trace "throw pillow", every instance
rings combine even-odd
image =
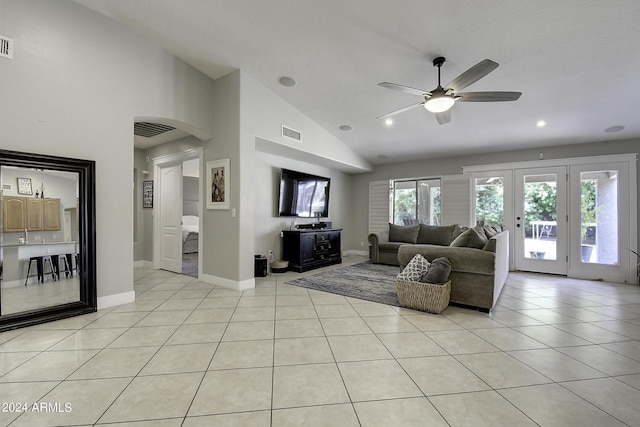
[[[406,226],[402,226],[389,223],[389,242],[403,242],[416,244],[418,233],[420,229],[420,225]]]
[[[492,226],[484,226],[483,228],[484,234],[485,234],[487,238],[489,238],[493,237],[499,233],[499,231],[497,231],[496,227]]]
[[[424,276],[426,275],[430,267],[430,263],[420,254],[416,254],[407,265],[402,272],[398,274],[397,279],[402,280],[413,281],[418,282],[423,281]]]
[[[476,229],[468,229],[462,233],[451,243],[450,247],[467,247],[481,249],[484,247],[488,240],[484,234],[481,235]]]
[[[440,257],[434,259],[431,263],[429,269],[423,279],[424,282],[432,284],[444,284],[448,281],[451,270],[451,264],[449,260],[445,257]]]

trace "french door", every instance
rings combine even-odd
[[[636,257],[631,250],[637,251],[636,170],[636,155],[613,155],[538,162],[528,162],[468,168],[474,179],[474,221],[478,225],[504,223],[510,230],[510,267],[516,270],[566,275],[570,277],[618,282],[636,283]]]
[[[629,163],[617,162],[569,166],[570,205],[569,240],[571,251],[569,258],[568,272],[570,277],[597,279],[618,282],[629,281],[629,273],[632,269],[630,260],[631,230],[629,192]]]
[[[563,166],[522,169],[515,169],[514,222],[514,265],[516,270],[561,274],[566,275],[568,262],[567,227],[568,220],[567,207],[567,168]]]

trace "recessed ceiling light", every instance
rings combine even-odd
[[[394,124],[393,119],[389,118],[388,117],[385,121],[385,125],[388,126],[390,126]]]
[[[608,128],[605,129],[605,132],[608,133],[613,133],[621,131],[624,129],[624,126],[620,125],[615,125],[617,126],[612,126]]]
[[[288,87],[292,87],[296,86],[297,82],[292,78],[287,76],[284,76],[279,78],[279,83],[283,86]]]
[[[546,126],[546,121],[542,120],[538,120],[536,124],[537,127],[541,128]]]
[[[353,127],[349,125],[343,125],[339,126],[339,129],[345,132],[348,132],[353,131]]]

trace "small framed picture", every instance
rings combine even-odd
[[[32,186],[31,179],[29,178],[17,178],[18,188],[18,194],[27,195],[32,195]]]
[[[143,181],[143,208],[153,208],[153,181]]]
[[[230,176],[230,159],[220,159],[222,160],[211,161],[207,162],[207,209],[230,209],[229,191],[230,189],[230,184],[229,180]]]

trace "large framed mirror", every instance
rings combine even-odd
[[[0,331],[8,330],[97,311],[95,228],[95,161],[0,150]]]

